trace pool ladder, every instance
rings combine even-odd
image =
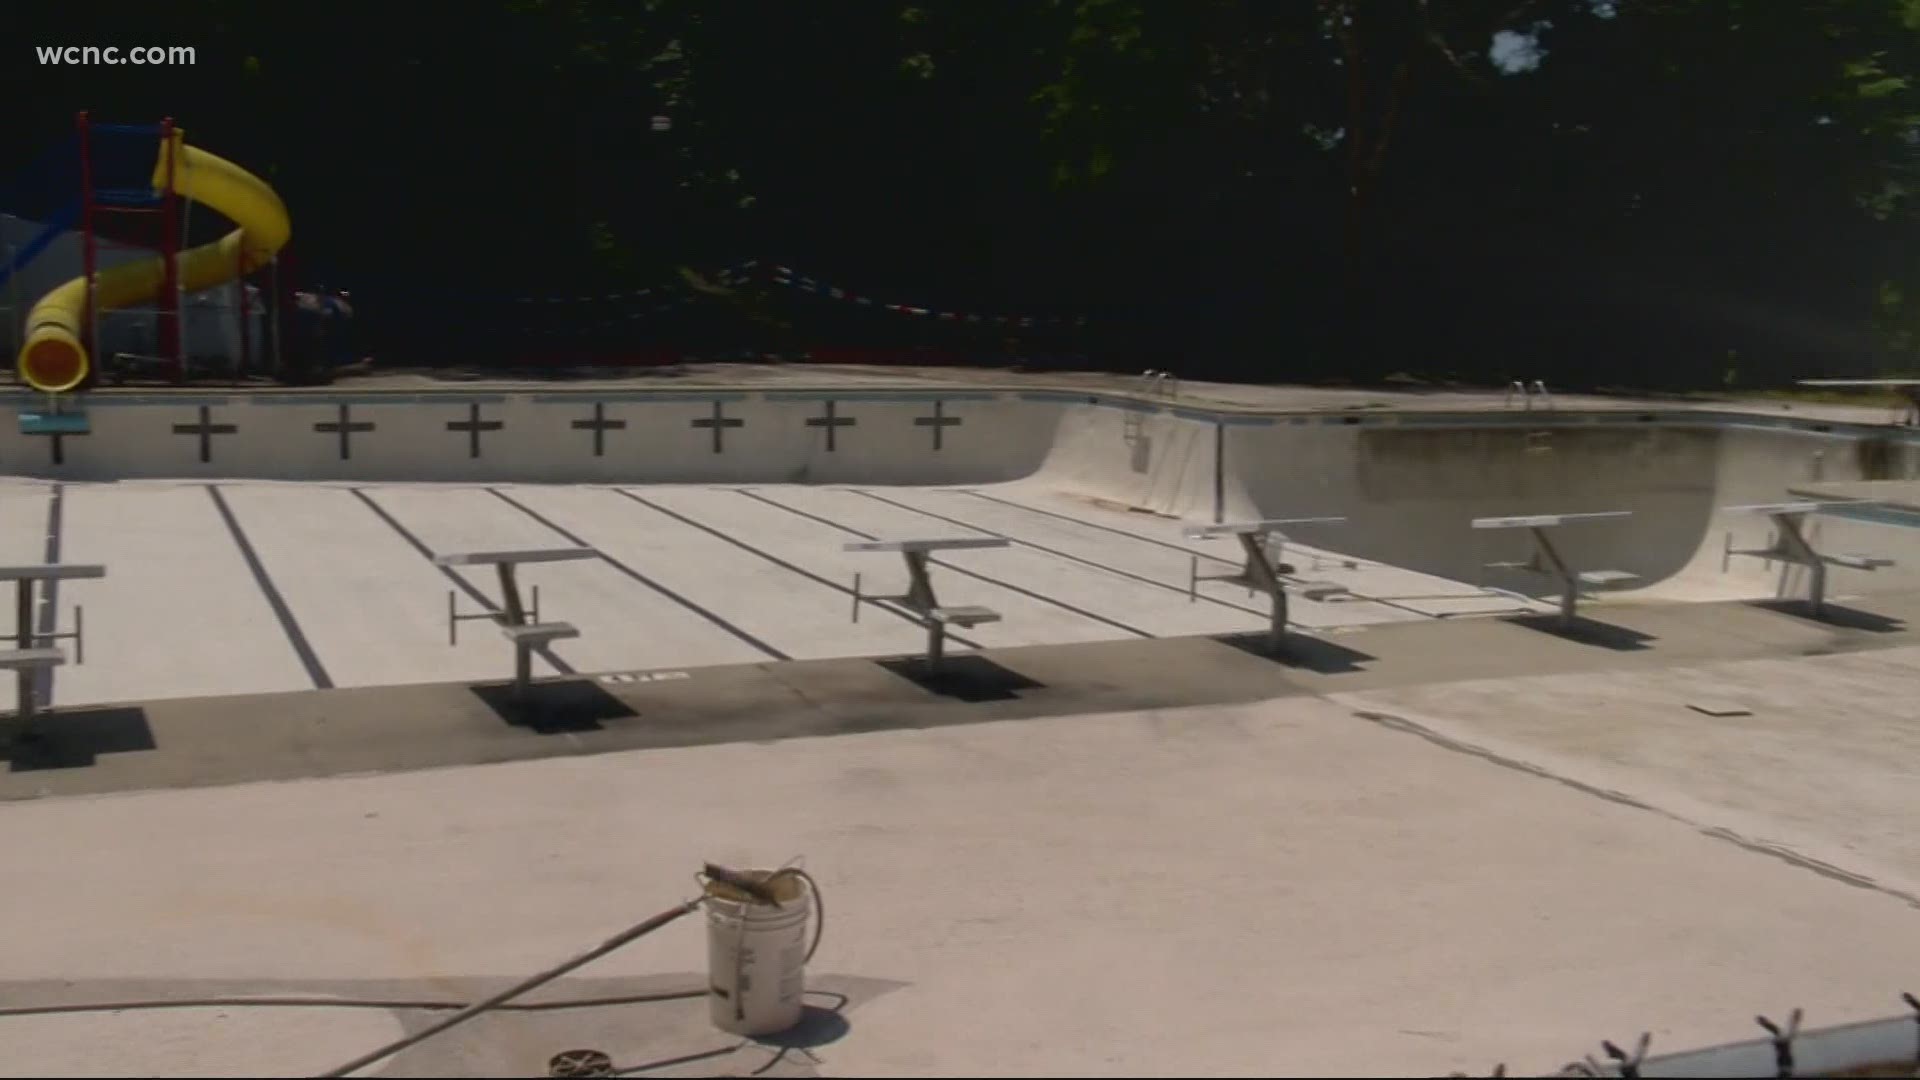
[[[1542,408],[1549,410],[1554,409],[1553,401],[1543,380],[1536,379],[1529,383],[1515,380],[1509,384],[1503,406],[1510,409],[1516,395],[1520,397],[1525,411],[1533,411],[1534,401],[1536,395],[1542,403]]]
[[[1140,375],[1139,382],[1142,393],[1151,396],[1165,396],[1177,399],[1179,391],[1179,378],[1171,372],[1154,369],[1148,369]]]

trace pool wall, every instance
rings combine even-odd
[[[1525,532],[1472,530],[1473,517],[1628,510],[1633,517],[1565,527],[1556,534],[1570,560],[1582,567],[1626,570],[1675,597],[1716,598],[1793,591],[1800,571],[1722,552],[1766,543],[1767,519],[1724,513],[1727,505],[1790,500],[1796,484],[1920,476],[1920,432],[1693,411],[1270,414],[1182,405],[1161,399],[1048,390],[706,389],[401,393],[103,393],[90,396],[88,434],[23,434],[15,416],[40,404],[31,395],[0,396],[0,475],[80,481],[153,478],[484,483],[765,483],[975,485],[1021,481],[1097,501],[1190,521],[1333,515],[1346,524],[1297,529],[1302,542],[1458,580],[1519,587],[1482,564],[1526,556]],[[1835,569],[1831,589],[1863,592],[1920,585],[1920,530],[1885,521],[1822,516],[1813,531],[1824,548],[1892,556],[1902,564],[1873,574]]]

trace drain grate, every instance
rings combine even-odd
[[[549,1062],[548,1077],[605,1077],[614,1075],[612,1059],[606,1052],[588,1049],[575,1049],[554,1055]]]

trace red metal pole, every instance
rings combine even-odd
[[[97,343],[92,339],[96,258],[93,224],[93,195],[88,112],[80,111],[77,115],[77,131],[79,143],[80,186],[83,275],[86,283],[82,325],[79,330],[83,346],[91,353],[96,350]],[[92,368],[98,370],[98,360],[96,355]]]
[[[166,116],[161,123],[161,144],[166,164],[161,210],[163,225],[161,248],[164,276],[159,311],[163,325],[161,331],[162,356],[171,361],[175,380],[185,380],[184,338],[180,306],[177,255],[179,244],[175,186],[177,165],[174,141],[174,119]]]

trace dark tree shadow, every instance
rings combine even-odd
[[[98,755],[156,750],[157,744],[144,709],[137,707],[61,709],[38,716],[34,727],[9,746],[0,746],[0,756],[9,761],[11,772],[22,772],[90,767],[97,763]]]

